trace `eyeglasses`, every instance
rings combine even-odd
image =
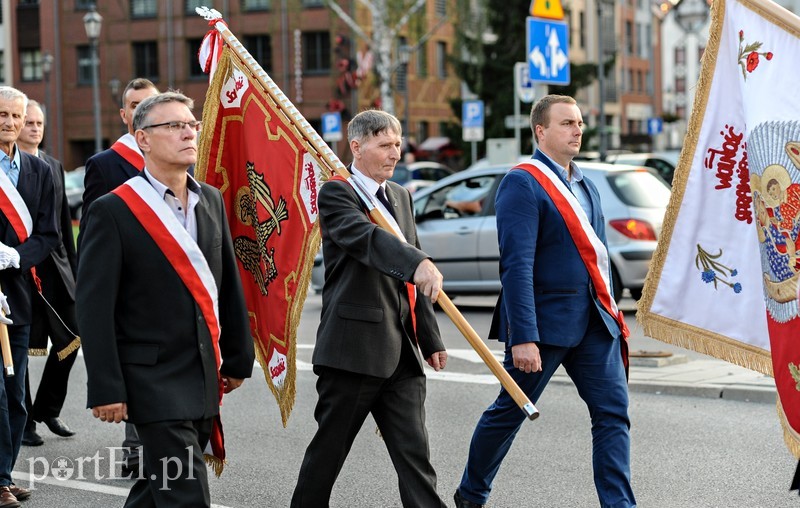
[[[146,129],[160,127],[167,127],[170,132],[179,132],[183,130],[187,126],[195,131],[201,131],[202,121],[194,120],[189,122],[181,121],[175,121],[159,123],[141,127],[141,129]]]

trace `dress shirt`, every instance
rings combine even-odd
[[[150,174],[146,167],[144,170],[146,178],[163,199],[178,220],[196,243],[197,239],[197,222],[195,212],[195,208],[200,198],[201,189],[199,184],[191,176],[187,174],[187,188],[188,192],[187,205],[184,210],[183,205],[170,189]]]
[[[580,182],[583,180],[584,176],[581,170],[574,162],[570,162],[572,170],[571,179],[568,175],[566,169],[557,163],[543,152],[539,151],[551,161],[558,171],[563,180],[567,182],[570,189],[573,194],[577,199],[581,207],[589,218],[591,217],[592,207],[591,203],[587,194]]]
[[[0,167],[6,174],[14,186],[16,187],[18,183],[21,160],[20,152],[15,143],[13,150],[14,150],[14,155],[13,160],[9,155],[4,152],[0,151]]]

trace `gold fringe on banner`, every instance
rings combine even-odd
[[[28,353],[29,356],[47,356],[48,352],[48,348],[29,348]]]
[[[216,476],[216,477],[220,477],[227,462],[220,459],[210,454],[204,454],[204,458],[207,466],[212,468]]]
[[[72,353],[76,351],[80,348],[81,344],[80,337],[76,336],[68,345],[57,353],[57,358],[58,356],[59,361],[62,361],[66,358]]]

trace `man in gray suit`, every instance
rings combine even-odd
[[[348,127],[348,136],[353,157],[350,180],[334,177],[321,188],[318,203],[326,268],[321,319],[312,361],[317,375],[318,403],[315,410],[318,431],[307,448],[291,504],[293,508],[327,506],[333,486],[355,438],[369,413],[373,414],[397,473],[402,504],[407,507],[445,507],[436,490],[436,474],[430,462],[424,407],[426,388],[422,357],[437,371],[445,367],[447,358],[432,308],[442,284],[442,276],[427,255],[419,249],[410,192],[389,180],[400,157],[402,131],[398,120],[384,111],[364,111],[353,118]],[[375,202],[396,233],[383,230],[371,221],[354,187],[355,181],[373,196],[379,196]],[[352,501],[356,505],[377,500]]]
[[[51,169],[53,179],[56,221],[59,235],[59,243],[49,256],[36,267],[42,286],[42,293],[50,306],[41,298],[34,298],[32,302],[33,315],[29,346],[31,351],[46,351],[49,337],[52,344],[42,375],[34,404],[30,390],[29,373],[26,369],[26,406],[28,413],[22,444],[28,446],[40,446],[44,441],[36,430],[36,422],[42,422],[55,434],[62,437],[68,437],[75,434],[59,417],[66,398],[69,374],[76,359],[79,340],[75,335],[77,328],[74,303],[75,287],[76,256],[72,222],[64,188],[64,172],[62,163],[39,149],[44,133],[45,118],[39,103],[30,99],[28,103],[26,121],[17,141],[20,149],[44,160]]]

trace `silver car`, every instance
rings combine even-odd
[[[444,276],[444,289],[449,295],[495,293],[499,292],[501,285],[499,275],[499,253],[494,205],[495,194],[500,181],[510,168],[510,164],[479,167],[460,172],[414,194],[417,228],[422,249],[431,256]],[[650,168],[587,162],[580,162],[580,169],[598,188],[606,222],[606,232],[612,269],[614,292],[617,299],[621,297],[623,288],[629,288],[632,298],[639,298],[662,225],[663,218],[670,196],[670,187]]]
[[[414,194],[414,203],[418,234],[422,249],[431,256],[444,277],[444,290],[450,295],[499,293],[501,286],[499,275],[499,252],[494,204],[496,190],[502,177],[510,170],[512,164],[494,165],[482,164],[475,168],[456,173]],[[670,195],[670,187],[650,168],[587,162],[580,162],[580,169],[598,188],[605,217],[615,297],[620,299],[623,288],[629,288],[632,298],[639,298],[662,225],[663,218]],[[318,254],[312,274],[312,288],[320,292],[324,279],[323,257]]]

